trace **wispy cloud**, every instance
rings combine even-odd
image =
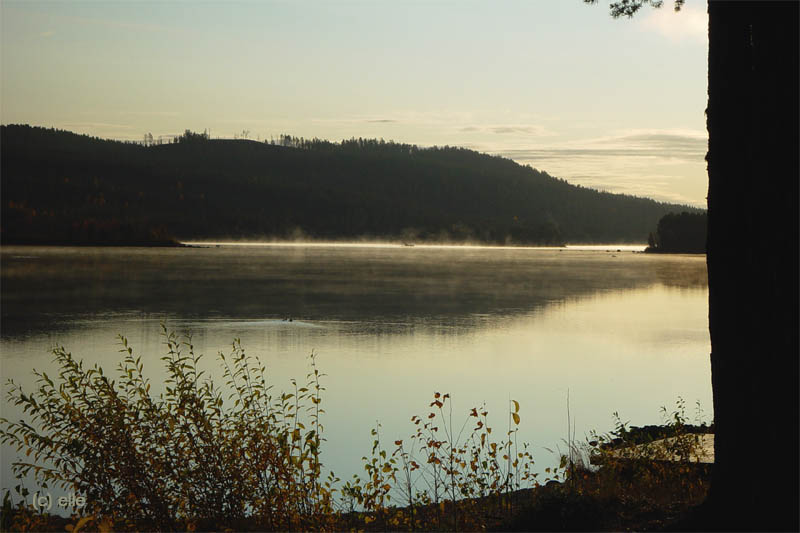
[[[326,124],[353,124],[376,123],[395,123],[416,126],[444,126],[459,125],[466,126],[473,122],[472,114],[468,112],[442,111],[395,111],[376,115],[316,118],[311,122]]]
[[[147,116],[170,117],[177,116],[180,114],[175,111],[166,111],[148,110],[143,111],[121,111],[118,113],[122,115],[143,116]]]
[[[667,131],[652,131],[648,132],[638,132],[610,137],[572,142],[550,147],[513,149],[497,152],[508,157],[544,160],[583,157],[601,158],[638,157],[676,159],[694,162],[703,160],[707,150],[707,139],[703,133],[675,133]]]
[[[554,135],[554,133],[541,125],[500,124],[474,125],[459,126],[458,132],[467,133],[489,133],[501,135],[515,135],[536,136],[541,137]]]
[[[118,124],[102,122],[73,122],[61,124],[61,127],[80,129],[92,128],[105,129],[113,128],[114,129],[133,129],[133,126],[126,124]]]
[[[547,129],[541,126],[533,125],[527,126],[511,125],[509,126],[494,126],[489,128],[493,133],[500,134],[506,134],[513,133],[540,136],[550,135]]]
[[[545,171],[556,177],[564,178],[572,183],[605,191],[654,198],[659,200],[701,206],[704,202],[704,158],[707,147],[706,132],[686,130],[631,130],[607,137],[581,140],[528,148],[495,149],[490,152]]]

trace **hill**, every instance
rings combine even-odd
[[[369,238],[411,241],[472,241],[501,244],[561,244],[567,242],[644,242],[661,217],[671,211],[700,211],[692,208],[583,188],[510,160],[453,147],[420,148],[416,146],[374,140],[354,139],[337,143],[283,136],[278,145],[244,140],[211,140],[188,131],[174,143],[148,146],[100,139],[58,130],[20,125],[0,126],[3,243],[154,243],[176,239],[279,239],[300,237],[330,240]]]

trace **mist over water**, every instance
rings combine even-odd
[[[531,442],[537,465],[543,469],[558,460],[543,448],[555,449],[566,436],[566,395],[569,388],[572,417],[579,437],[592,429],[608,431],[613,410],[634,424],[659,423],[659,407],[672,405],[679,394],[691,405],[698,400],[711,420],[711,399],[705,256],[644,255],[617,245],[596,248],[536,249],[476,247],[272,245],[161,249],[120,248],[3,247],[2,251],[2,333],[0,340],[2,374],[31,388],[31,368],[51,369],[50,347],[61,344],[88,364],[98,362],[111,371],[119,360],[116,336],[122,333],[142,358],[156,393],[162,373],[160,323],[180,332],[191,331],[196,351],[205,354],[203,365],[221,382],[215,354],[229,351],[232,340],[239,337],[249,354],[261,356],[273,378],[274,391],[288,390],[290,378],[305,379],[309,353],[314,350],[323,373],[326,439],[323,459],[343,480],[362,470],[359,459],[371,449],[370,429],[379,420],[387,443],[411,434],[410,416],[425,414],[433,391],[451,392],[457,421],[473,407],[485,402],[498,431],[504,431],[508,398],[521,402],[520,440]],[[12,453],[3,450],[2,486],[9,487]],[[3,400],[2,417],[20,416]]]

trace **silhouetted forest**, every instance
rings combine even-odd
[[[706,249],[707,227],[707,213],[689,213],[685,211],[681,213],[669,213],[659,220],[655,235],[651,233],[648,239],[648,252],[674,253],[705,253]]]
[[[155,243],[178,239],[215,239],[302,238],[339,240],[365,237],[420,242],[440,241],[558,245],[567,242],[641,242],[666,212],[700,210],[636,197],[607,193],[577,186],[511,160],[453,147],[424,148],[380,140],[352,139],[337,143],[284,136],[271,143],[242,140],[210,140],[206,134],[188,132],[168,144],[128,143],[98,139],[65,131],[20,125],[1,126],[2,160],[2,243]]]

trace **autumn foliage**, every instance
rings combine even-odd
[[[364,458],[364,477],[356,475],[344,484],[323,467],[322,378],[313,352],[309,359],[310,370],[304,385],[293,381],[290,392],[274,393],[265,367],[235,340],[228,355],[218,355],[225,386],[219,387],[202,369],[190,337],[180,338],[164,329],[166,379],[152,390],[141,361],[124,337],[120,337],[121,361],[112,377],[97,365],[87,368],[63,347],[53,350],[58,376],[36,371],[37,389],[29,393],[10,380],[8,400],[22,408],[28,420],[0,421],[2,442],[13,446],[26,457],[12,465],[21,479],[32,475],[40,488],[57,487],[84,495],[88,504],[67,523],[67,529],[170,530],[336,530],[344,528],[441,529],[479,529],[489,504],[499,512],[509,508],[512,491],[537,484],[528,447],[516,444],[519,404],[512,401],[504,439],[494,443],[486,409],[472,408],[460,427],[454,426],[449,394],[435,393],[427,416],[412,416],[413,432],[409,439],[392,439],[393,447],[385,448],[376,427],[371,455]],[[23,503],[13,509],[6,492],[3,529],[47,529],[53,527],[50,519],[35,516]]]

